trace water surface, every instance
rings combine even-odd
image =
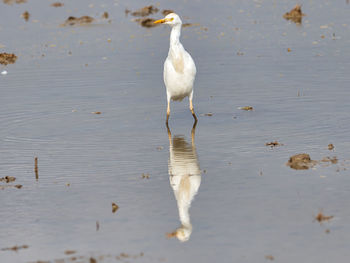
[[[194,58],[198,72],[195,84],[194,104],[199,120],[193,140],[191,133],[193,122],[187,100],[171,103],[170,141],[165,123],[166,95],[162,77],[163,62],[167,54],[170,28],[163,26],[149,29],[141,27],[125,14],[125,9],[134,10],[153,3],[142,1],[75,1],[56,9],[43,1],[30,0],[25,4],[1,5],[0,18],[1,52],[15,53],[18,57],[16,64],[5,66],[9,74],[0,76],[0,177],[15,176],[22,189],[8,188],[0,191],[1,206],[0,249],[24,244],[30,247],[17,251],[0,251],[1,262],[30,262],[44,260],[69,259],[64,250],[73,250],[87,263],[92,256],[102,262],[118,262],[117,256],[124,252],[132,257],[121,260],[133,262],[264,262],[269,254],[278,262],[345,262],[349,257],[350,211],[348,207],[350,180],[349,174],[350,156],[349,118],[350,50],[349,17],[350,5],[345,1],[305,1],[301,7],[306,15],[301,25],[283,19],[282,15],[296,3],[288,1],[159,1],[158,9],[173,9],[188,23],[201,24],[183,29],[181,42]],[[179,206],[176,184],[169,176],[172,167],[171,156],[177,148],[169,144],[175,139],[179,146],[180,166],[195,174],[182,180],[187,198]],[[293,170],[285,165],[291,155],[304,152],[316,161],[328,156],[338,156],[338,164],[316,166],[308,170]],[[70,16],[89,15],[98,19],[92,25],[77,27],[60,27],[66,18]],[[180,212],[188,212],[192,229],[184,242],[166,236],[185,224],[187,217]],[[313,219],[320,211],[335,218],[321,224]],[[39,162],[39,181],[35,180],[34,159],[37,155]],[[264,144],[276,140],[285,145],[271,149]],[[20,15],[26,10],[32,15],[27,23]],[[254,111],[241,111],[238,107],[253,106]],[[112,201],[120,206],[116,213],[112,213]],[[111,22],[100,17],[106,10]],[[327,149],[329,142],[335,145],[333,152]],[[160,11],[150,17],[162,18]]]

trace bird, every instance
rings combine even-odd
[[[166,24],[171,26],[172,28],[170,36],[170,45],[168,55],[164,63],[163,77],[166,88],[167,98],[167,111],[166,122],[167,126],[170,114],[170,101],[180,101],[187,97],[189,98],[189,107],[196,124],[198,119],[194,111],[193,102],[193,86],[197,70],[194,61],[189,53],[184,48],[180,41],[182,22],[179,16],[174,13],[169,13],[165,18],[154,21],[155,24]]]

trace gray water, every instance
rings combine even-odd
[[[157,2],[137,1],[65,1],[63,7],[55,8],[45,1],[30,0],[23,4],[0,4],[0,52],[15,53],[18,57],[16,64],[0,67],[9,73],[0,77],[0,177],[14,176],[21,189],[10,187],[0,191],[0,262],[72,261],[71,256],[82,257],[75,262],[90,262],[90,256],[101,262],[266,262],[273,257],[275,262],[346,262],[349,257],[350,228],[349,223],[350,173],[349,99],[350,69],[350,5],[345,1],[303,1],[302,6],[305,16],[301,25],[283,19],[282,15],[296,4],[292,1],[169,1],[158,1],[158,9],[174,9],[186,23],[200,23],[182,30],[182,43],[195,60],[198,71],[194,89],[194,105],[199,121],[191,139],[193,120],[186,101],[171,103],[170,138],[165,125],[166,95],[162,77],[162,69],[169,45],[169,27],[144,28],[133,21],[134,17],[125,14],[124,9],[134,10]],[[313,160],[336,156],[338,164],[319,164],[309,170],[294,170],[285,165],[291,155],[308,152]],[[180,172],[187,169],[201,173],[183,179],[182,184],[190,189],[183,203],[178,203],[176,174],[169,177],[169,170]],[[187,232],[187,241],[166,237],[184,224],[178,214],[181,208],[190,221],[193,230]],[[61,27],[66,18],[72,16],[89,15],[98,19],[91,26]],[[314,219],[319,212],[334,218],[321,224]],[[34,157],[38,157],[39,180],[35,180]],[[29,247],[17,251],[1,250],[16,245]],[[284,145],[273,148],[264,145],[276,140]],[[20,15],[26,10],[32,15],[27,23]],[[253,106],[253,111],[239,110],[243,106]],[[109,12],[109,19],[100,19],[104,11]],[[112,214],[112,201],[120,207]],[[336,147],[331,151],[326,147],[330,142]],[[77,251],[72,255],[65,255],[66,250]],[[150,17],[161,18],[162,14],[158,12]]]

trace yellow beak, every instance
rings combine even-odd
[[[165,23],[166,21],[166,19],[160,19],[155,21],[154,20],[154,24],[156,24]]]
[[[174,19],[172,18],[166,18],[162,19],[154,21],[154,24],[158,24],[172,21]]]

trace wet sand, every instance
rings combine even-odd
[[[0,4],[2,9],[0,20],[0,53],[16,54],[17,58],[14,64],[0,65],[0,87],[0,178],[16,178],[15,182],[1,181],[0,198],[2,202],[0,234],[0,262],[64,261],[101,262],[285,262],[345,262],[349,257],[350,211],[348,207],[350,181],[349,90],[350,49],[349,18],[350,5],[344,1],[302,2],[303,18],[299,25],[282,17],[297,3],[265,1],[160,2],[156,3],[134,1],[124,2],[75,1],[56,8],[49,3],[28,0],[24,3]],[[169,122],[172,138],[181,138],[181,147],[174,149],[165,125],[166,97],[162,73],[163,63],[168,51],[170,27],[145,28],[136,23],[131,13],[151,4],[160,10],[146,17],[154,19],[163,18],[162,10],[175,10],[185,22],[196,25],[182,29],[182,42],[195,60],[198,72],[194,90],[194,106],[199,119],[193,143],[191,134],[193,119],[186,100],[172,103],[172,111]],[[286,165],[290,157],[304,152],[319,163],[304,170],[292,169]],[[182,150],[184,154],[176,171],[200,169],[200,175],[173,179],[169,172],[174,170],[171,154]],[[70,17],[93,17],[93,22],[84,25],[60,26]],[[179,228],[190,237],[184,243],[174,236]],[[26,22],[21,16],[26,10],[31,16]],[[277,147],[265,146],[271,142],[283,144]],[[181,195],[186,196],[185,203],[178,202]],[[248,105],[254,110],[240,110]],[[37,174],[34,158],[38,157]],[[7,185],[22,185],[18,189]]]

